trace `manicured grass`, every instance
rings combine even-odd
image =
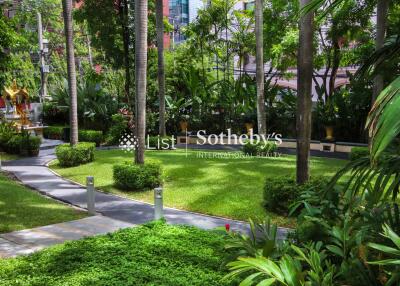
[[[45,197],[17,183],[0,173],[0,233],[8,232],[40,226],[78,219],[82,218],[87,216],[86,213],[72,208]]]
[[[183,286],[206,285],[229,285],[227,281],[220,281],[226,273],[222,266],[223,256],[223,237],[219,234],[205,231],[191,227],[177,226],[171,226],[158,222],[134,228],[127,229],[108,235],[93,237],[67,243],[53,247],[26,257],[0,260],[0,277],[1,285],[56,285],[105,285],[110,286],[149,285],[166,286],[179,285]]]
[[[20,158],[20,156],[12,154],[9,154],[4,152],[0,152],[0,157],[1,161],[6,161],[15,160]]]
[[[172,151],[146,151],[146,158],[147,162],[154,161],[162,164],[164,179],[164,203],[168,206],[208,214],[243,220],[265,216],[265,211],[262,206],[263,192],[263,186],[267,177],[295,175],[295,156],[288,156],[277,158],[231,158],[227,159],[217,158],[206,159],[198,157],[198,151],[188,151],[187,157],[184,149]],[[122,192],[114,187],[112,175],[112,166],[123,161],[132,161],[133,155],[119,150],[96,151],[94,162],[73,168],[60,168],[55,160],[51,166],[58,174],[83,184],[87,175],[95,175],[95,186],[104,191],[118,194],[147,202],[153,203],[153,191],[139,192]],[[320,175],[331,176],[347,161],[333,159],[319,158],[313,158],[311,162],[312,176]],[[295,219],[278,216],[270,212],[269,214],[274,222],[282,226],[289,226],[294,224]]]

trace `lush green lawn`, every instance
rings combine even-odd
[[[145,285],[170,286],[174,285],[189,286],[200,285],[198,286],[228,285],[227,281],[220,281],[226,273],[222,268],[223,254],[223,238],[220,234],[204,231],[193,227],[171,226],[158,222],[134,228],[127,229],[107,235],[88,238],[53,247],[26,257],[0,260],[0,277],[1,285],[50,285],[54,286],[61,285],[101,285],[114,286]]]
[[[9,154],[4,152],[0,152],[0,157],[1,161],[6,161],[15,160],[21,157],[17,156],[19,155]]]
[[[13,181],[0,172],[0,233],[8,232],[56,223],[78,219],[85,217],[86,213],[72,208],[48,198],[44,197],[33,191]]]
[[[188,151],[187,157],[184,150],[176,150],[172,151],[146,151],[146,160],[161,162],[165,179],[164,189],[165,189],[164,201],[167,206],[214,215],[222,216],[242,220],[246,220],[251,217],[263,217],[265,212],[262,206],[263,186],[267,177],[288,176],[295,174],[295,156],[287,156],[280,158],[249,158],[231,159],[214,158],[210,159],[198,158],[197,151]],[[65,177],[84,184],[86,176],[94,174],[96,187],[107,192],[115,193],[148,202],[153,202],[153,192],[121,192],[113,186],[112,171],[112,165],[118,163],[132,160],[133,155],[119,150],[110,150],[106,151],[97,151],[95,161],[85,165],[69,168],[60,168],[55,161],[51,166],[55,171]],[[334,174],[347,161],[322,158],[313,158],[311,162],[312,174],[330,176]],[[273,220],[280,225],[292,225],[294,220],[269,213]]]

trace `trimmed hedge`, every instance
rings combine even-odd
[[[265,142],[253,143],[253,145],[250,141],[246,141],[242,148],[242,151],[247,155],[255,156],[260,155],[264,155],[275,152],[276,151],[278,147],[277,146],[274,142]]]
[[[60,166],[65,167],[69,167],[76,166],[90,162],[94,160],[95,143],[87,142],[80,142],[72,147],[68,144],[63,144],[56,147],[56,155]]]
[[[350,156],[350,160],[353,161],[363,157],[366,157],[370,155],[369,148],[367,147],[353,147],[351,150]]]
[[[292,177],[278,177],[274,178],[267,178],[264,188],[264,206],[267,211],[272,211],[278,214],[287,215],[289,212],[289,207],[296,201],[302,191],[315,189],[316,190],[324,188],[328,184],[328,180],[322,177],[316,178],[312,178],[306,183],[301,185],[297,184],[296,179]]]
[[[79,140],[83,142],[91,142],[95,143],[98,148],[103,140],[103,133],[102,131],[90,130],[79,130],[78,133]]]
[[[115,184],[118,188],[129,191],[141,191],[151,189],[156,187],[160,185],[162,181],[161,178],[161,170],[160,165],[156,164],[148,164],[140,165],[129,163],[113,165],[113,176]]]
[[[50,126],[43,129],[43,134],[44,138],[58,140],[63,140],[63,131],[64,127],[60,126]]]
[[[91,285],[125,286],[132,285],[183,286],[217,286],[238,285],[238,281],[233,281],[229,279],[221,280],[228,272],[225,267],[221,267],[225,257],[224,248],[224,237],[218,233],[187,226],[176,226],[158,222],[125,229],[105,235],[91,237],[58,245],[30,255],[7,259],[0,259],[0,279],[2,285],[22,285],[26,286],[37,285],[72,285],[76,286]]]

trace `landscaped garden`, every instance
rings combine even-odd
[[[295,177],[295,157],[290,155],[277,158],[208,158],[201,158],[202,151],[196,150],[169,150],[162,151],[147,151],[146,155],[149,163],[156,162],[162,166],[162,176],[164,180],[163,186],[165,191],[164,198],[165,205],[173,207],[208,214],[243,220],[251,218],[263,218],[266,213],[263,206],[264,186],[267,179],[273,181],[277,177]],[[112,167],[117,163],[132,162],[133,154],[119,150],[95,151],[95,161],[87,164],[69,168],[63,168],[57,165],[57,160],[51,164],[51,168],[62,176],[82,184],[86,183],[86,176],[95,175],[95,188],[146,202],[153,203],[154,197],[152,190],[138,191],[133,190],[125,191],[117,188],[113,179]],[[312,171],[314,176],[322,176],[329,178],[345,164],[345,160],[322,158],[313,158],[311,162]],[[293,226],[294,219],[268,211],[267,214],[272,217],[274,222],[282,226]]]
[[[25,229],[68,221],[83,218],[87,216],[86,212],[71,207],[43,196],[35,192],[16,182],[4,175],[0,173],[0,183],[1,187],[0,194],[0,233],[4,233],[19,230]]]
[[[0,258],[0,280],[0,285],[117,285],[345,286],[400,286],[400,29],[400,4],[398,0],[361,1],[353,0],[257,0],[253,1],[219,0],[204,1],[21,0],[0,2],[0,149],[2,163],[0,177]],[[19,256],[49,245],[53,246],[33,254]],[[61,222],[69,223],[38,229],[32,228]],[[91,217],[73,206],[87,207]],[[171,208],[163,218],[162,204]]]
[[[222,281],[223,276],[227,274],[227,270],[222,264],[224,257],[224,243],[223,238],[219,233],[208,232],[191,227],[169,226],[160,222],[131,229],[123,230],[109,235],[89,238],[74,242],[70,242],[29,256],[16,259],[0,260],[0,285],[19,285],[23,286],[32,285],[127,285],[188,285],[235,285],[229,281]]]

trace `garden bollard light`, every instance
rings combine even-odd
[[[163,218],[163,189],[160,187],[158,187],[154,189],[154,216],[155,220],[159,220],[159,219]]]
[[[92,176],[87,176],[87,181],[86,179],[87,185],[87,205],[88,213],[91,215],[95,215],[96,211],[95,210],[95,198],[94,181],[94,177]]]

